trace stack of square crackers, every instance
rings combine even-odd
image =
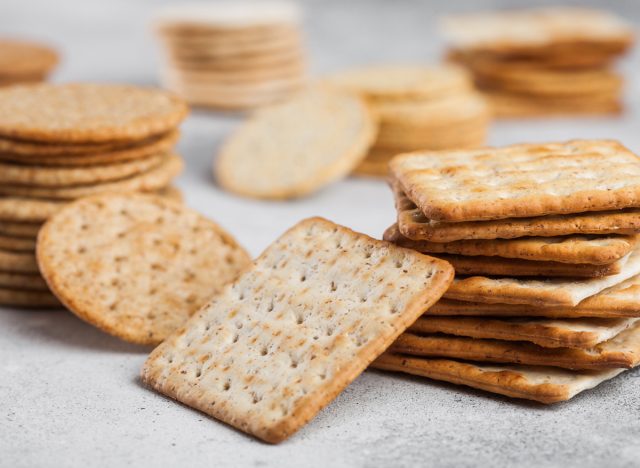
[[[182,159],[171,151],[178,138],[177,127],[186,115],[186,106],[180,99],[163,91],[119,85],[76,84],[64,85],[38,84],[4,87],[0,92],[0,304],[31,306],[54,306],[58,304],[41,278],[35,256],[36,237],[43,223],[69,201],[86,196],[106,192],[154,192],[176,197],[176,189],[171,187],[172,180],[181,172]]]
[[[234,110],[249,109],[276,101],[300,88],[305,79],[305,63],[301,33],[299,23],[301,14],[294,3],[273,1],[269,2],[238,2],[179,5],[167,8],[158,14],[155,23],[155,29],[163,47],[166,65],[162,78],[165,86],[181,95],[190,103],[195,105]]]
[[[46,45],[29,41],[10,39],[0,39],[0,86],[5,86],[22,83],[31,83],[44,81],[53,70],[59,61],[58,53],[53,49]]]
[[[620,112],[623,79],[611,67],[612,62],[633,44],[632,29],[620,19],[607,12],[580,8],[545,8],[529,10],[473,14],[446,18],[443,23],[445,33],[452,46],[449,56],[454,61],[462,64],[472,71],[477,85],[490,100],[497,116],[529,116],[559,114],[595,114]]]
[[[431,67],[417,66],[385,66],[361,68],[340,73],[328,78],[330,83],[361,95],[368,100],[372,109],[379,117],[379,130],[377,138],[365,160],[355,170],[356,175],[385,176],[388,172],[388,163],[394,155],[404,152],[425,149],[438,150],[443,149],[480,147],[485,144],[490,117],[488,105],[479,93],[474,91],[470,75],[461,67],[449,65]]]
[[[442,299],[411,327],[375,365],[381,368],[410,373],[547,403],[564,400],[640,363],[640,251],[637,234],[640,230],[640,159],[617,142],[602,140],[580,140],[563,143],[518,145],[467,151],[413,153],[396,157],[391,163],[392,183],[398,214],[397,223],[385,232],[386,240],[450,261],[456,270],[456,278]]]

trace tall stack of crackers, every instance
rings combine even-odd
[[[37,84],[12,86],[0,89],[0,304],[28,306],[54,306],[58,304],[40,275],[35,255],[35,245],[39,230],[49,217],[70,201],[83,197],[108,192],[149,192],[171,197],[180,196],[171,184],[183,167],[182,159],[171,150],[178,139],[178,126],[188,111],[182,100],[163,91],[122,85],[76,84],[61,85]]]
[[[360,175],[384,177],[388,172],[388,164],[392,157],[400,153],[426,149],[437,150],[457,148],[473,148],[485,145],[490,118],[489,108],[484,98],[474,90],[471,76],[461,67],[450,65],[428,67],[422,66],[386,66],[362,68],[344,72],[329,78],[330,83],[363,96],[379,119],[378,135],[368,155],[354,172]]]
[[[164,85],[184,98],[193,105],[232,110],[241,110],[254,108],[280,100],[301,87],[305,80],[306,72],[303,43],[300,25],[301,14],[296,5],[288,2],[271,1],[267,2],[231,2],[177,5],[165,9],[158,14],[155,23],[155,29],[164,51],[165,64],[162,79]]]
[[[451,45],[449,56],[451,60],[467,67],[473,74],[477,86],[489,99],[497,116],[539,116],[559,114],[570,115],[619,113],[622,109],[623,78],[613,69],[612,63],[628,50],[633,42],[633,30],[621,19],[607,12],[582,8],[558,7],[527,10],[516,10],[455,16],[443,20],[444,31]]]
[[[423,152],[398,156],[391,162],[392,184],[398,213],[397,222],[385,232],[385,240],[450,261],[456,271],[455,280],[442,299],[397,340],[388,353],[377,361],[376,367],[462,384],[514,397],[536,400],[547,403],[565,400],[640,363],[640,248],[637,234],[640,230],[640,159],[619,143],[605,140],[577,140],[564,143],[518,145],[469,151]]]
[[[48,45],[30,41],[11,39],[0,39],[0,86],[6,86],[23,83],[35,83],[45,81],[59,62],[59,56],[57,52]]]

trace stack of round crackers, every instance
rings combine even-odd
[[[4,86],[22,83],[32,83],[44,81],[53,70],[59,61],[58,53],[53,49],[46,45],[29,41],[10,39],[0,39],[0,86]]]
[[[412,66],[386,66],[362,68],[341,73],[329,78],[331,84],[361,95],[367,100],[379,119],[378,135],[366,159],[356,168],[355,173],[363,175],[387,176],[389,160],[396,154],[425,149],[474,148],[485,144],[490,117],[487,104],[481,95],[474,90],[470,76],[464,69],[450,64],[436,67]]]
[[[442,299],[393,346],[390,353],[378,363],[380,367],[468,385],[511,396],[549,403],[566,399],[640,363],[640,187],[640,159],[619,143],[605,140],[577,140],[563,143],[514,145],[509,147],[445,152],[421,152],[398,156],[391,161],[392,183],[398,213],[397,221],[385,234],[385,240],[449,261],[456,269],[456,278]]]
[[[473,74],[477,85],[490,100],[497,116],[539,116],[557,114],[595,114],[619,112],[622,108],[621,99],[623,80],[612,68],[613,61],[628,50],[634,40],[631,28],[620,19],[606,12],[581,8],[544,8],[538,9],[466,15],[447,18],[444,22],[444,30],[451,44],[450,59],[467,67]]]
[[[299,89],[305,78],[305,61],[299,21],[301,15],[295,4],[278,1],[263,2],[235,2],[179,5],[167,8],[158,14],[155,23],[155,28],[164,50],[166,64],[162,79],[165,86],[181,95],[192,105],[234,110],[250,109],[279,100],[293,91]]]
[[[37,235],[43,223],[68,202],[85,196],[108,192],[151,192],[175,198],[177,193],[170,183],[182,171],[182,159],[171,150],[179,137],[177,128],[188,110],[182,100],[163,91],[123,85],[77,84],[61,85],[42,84],[13,86],[0,89],[0,303],[30,306],[48,306],[57,304],[39,275],[34,252]]]

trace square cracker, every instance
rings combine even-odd
[[[610,210],[640,206],[640,159],[618,142],[606,140],[575,140],[563,143],[513,145],[501,148],[433,152],[423,151],[396,156],[390,163],[391,173],[399,182],[407,195],[429,219],[450,222],[474,221]]]
[[[640,274],[640,248],[637,248],[626,257],[626,261],[620,273],[614,275],[597,278],[583,279],[578,281],[564,278],[552,278],[544,280],[509,278],[492,278],[480,276],[474,276],[466,278],[456,278],[445,295],[446,298],[467,301],[506,304],[526,304],[534,306],[575,306],[583,300],[632,277]]]
[[[462,316],[455,317],[423,316],[414,323],[409,329],[410,333],[421,334],[431,334],[438,333],[475,338],[494,339],[512,341],[526,341],[548,348],[564,347],[575,348],[590,348],[617,335],[637,322],[640,318],[583,318],[565,319],[531,318],[527,317],[519,318],[466,317]]]
[[[435,221],[427,218],[407,196],[397,182],[392,181],[391,186],[395,197],[398,228],[401,234],[410,239],[442,243],[463,240],[486,239],[509,239],[530,236],[548,237],[575,234],[634,234],[640,231],[640,209],[632,208],[616,211],[588,212],[564,215],[463,222],[452,223]]]
[[[420,336],[410,333],[403,333],[390,348],[394,352],[401,354],[448,358],[484,362],[516,363],[530,365],[551,366],[574,369],[632,368],[640,364],[640,322],[635,324],[607,341],[597,344],[593,348],[585,349],[561,347],[557,348],[548,348],[524,341],[511,341],[471,338],[447,335],[432,335]]]
[[[576,235],[557,237],[526,237],[510,239],[463,240],[442,243],[423,240],[412,240],[402,235],[396,223],[385,231],[383,238],[400,246],[413,249],[426,254],[436,253],[455,254],[469,256],[482,256],[499,257],[537,261],[547,261],[574,264],[593,264],[602,265],[612,263],[628,254],[638,243],[638,235],[627,236],[611,234],[598,236],[590,235]]]
[[[547,404],[568,400],[580,392],[590,389],[620,374],[625,369],[610,369],[595,371],[571,371],[559,368],[536,366],[508,365],[489,365],[481,363],[469,363],[450,360],[403,356],[387,352],[371,364],[373,368],[410,374],[467,386],[511,397],[532,400]]]
[[[299,429],[348,385],[446,290],[453,276],[453,269],[447,263],[383,241],[379,241],[319,218],[313,218],[301,222],[285,233],[258,258],[250,269],[193,317],[178,331],[152,352],[142,371],[142,379],[146,384],[167,395],[268,442],[280,442]]]

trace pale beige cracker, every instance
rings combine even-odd
[[[453,264],[456,274],[463,276],[470,275],[508,277],[582,278],[596,278],[620,274],[627,259],[623,258],[610,264],[598,265],[584,263],[575,264],[547,261],[526,260],[491,256],[471,256],[452,254],[429,254]]]
[[[32,141],[15,140],[8,138],[0,137],[0,159],[28,163],[32,161],[59,161],[69,165],[83,164],[89,160],[91,165],[109,161],[117,161],[145,157],[155,153],[166,151],[176,144],[179,134],[179,130],[172,130],[160,135],[155,135],[146,139],[134,142],[117,142],[70,144],[51,143]]]
[[[0,220],[0,235],[10,236],[28,239],[35,239],[42,225],[42,222],[17,222]]]
[[[221,81],[217,82],[213,80],[206,81],[189,81],[185,77],[178,74],[170,76],[165,76],[163,81],[168,88],[184,96],[199,95],[210,96],[220,98],[253,98],[266,95],[277,94],[284,92],[290,92],[301,87],[306,81],[305,75],[297,75],[275,79],[261,81],[253,83],[245,82],[225,82]]]
[[[19,252],[35,252],[35,239],[30,239],[17,237],[7,236],[0,233],[0,250],[12,251]]]
[[[607,140],[574,140],[564,143],[511,145],[507,147],[445,152],[418,152],[398,156],[390,163],[391,171],[407,195],[429,219],[451,222],[512,218],[609,210],[640,206],[640,159],[618,142]]]
[[[545,280],[508,278],[509,277],[493,278],[478,276],[474,276],[466,278],[456,278],[450,288],[445,295],[445,298],[466,301],[508,304],[525,304],[533,306],[575,306],[586,298],[593,296],[634,276],[640,274],[640,249],[637,248],[628,255],[620,273],[614,275],[597,278],[574,280],[562,278],[550,278]]]
[[[79,168],[54,168],[43,166],[25,166],[0,162],[0,184],[15,185],[44,188],[53,187],[67,187],[98,184],[128,178],[151,170],[160,165],[169,158],[169,154],[158,154],[141,159],[97,166],[90,166]]]
[[[355,232],[319,218],[311,218],[301,222],[285,233],[257,259],[252,267],[152,353],[142,369],[142,379],[146,384],[167,395],[268,442],[280,442],[295,432],[332,400],[352,381],[443,293],[451,280],[454,270],[446,263]]]
[[[205,41],[213,41],[217,40],[223,42],[227,41],[256,42],[263,40],[267,40],[278,37],[289,37],[293,34],[300,34],[301,30],[299,25],[295,24],[284,24],[255,27],[248,27],[226,28],[222,29],[208,26],[193,29],[180,24],[173,23],[165,27],[156,27],[156,33],[167,41],[185,39]]]
[[[36,261],[35,252],[15,252],[7,250],[0,250],[0,271],[8,272],[31,273],[38,273],[38,266]]]
[[[573,264],[585,263],[599,265],[605,265],[617,261],[629,253],[634,249],[638,242],[638,236],[608,235],[596,236],[582,235],[547,237],[526,237],[511,239],[471,240],[463,240],[448,242],[433,242],[422,240],[412,240],[402,235],[398,229],[398,225],[394,224],[385,231],[383,238],[398,245],[425,253],[438,253],[455,254],[469,256],[493,256],[517,259],[568,263]]]
[[[26,76],[34,76],[45,77],[48,73],[52,71],[59,61],[58,53],[48,45],[20,40],[0,39],[0,75],[4,78],[15,78],[20,79]]]
[[[472,86],[470,75],[460,66],[443,64],[438,66],[404,65],[384,65],[364,67],[341,72],[325,78],[329,84],[360,94],[369,99],[378,101],[425,99],[450,95],[471,90]]]
[[[371,367],[383,370],[401,372],[479,389],[511,397],[532,400],[547,404],[569,400],[579,393],[593,388],[605,381],[611,379],[624,371],[624,369],[610,369],[594,371],[572,371],[558,368],[538,366],[498,365],[490,365],[479,363],[469,363],[443,359],[431,359],[398,355],[387,352],[374,361]]]
[[[189,71],[208,71],[208,70],[237,72],[244,71],[262,71],[277,68],[299,67],[306,63],[305,54],[300,50],[293,49],[280,52],[277,54],[259,55],[245,54],[239,56],[218,58],[194,57],[182,57],[177,55],[175,51],[167,50],[165,56],[166,63],[171,68]]]
[[[306,74],[303,62],[294,63],[286,66],[266,68],[261,70],[218,70],[214,69],[208,70],[193,70],[178,68],[168,68],[164,74],[170,81],[172,76],[187,83],[196,83],[200,84],[213,83],[258,83],[266,81],[288,79],[292,77],[302,77]]]
[[[145,344],[158,344],[250,264],[250,257],[227,232],[211,221],[177,203],[157,197],[144,195],[117,195],[113,194],[86,198],[70,204],[51,218],[42,229],[38,237],[37,256],[42,274],[56,296],[75,314],[96,327],[130,342]]]
[[[40,187],[18,186],[14,185],[10,186],[4,185],[0,186],[0,193],[16,197],[29,197],[46,198],[58,200],[68,200],[108,192],[120,193],[127,192],[150,192],[157,191],[169,185],[174,178],[182,171],[184,164],[181,158],[174,154],[168,154],[159,165],[147,171],[125,179],[97,184],[71,187]]]
[[[380,178],[384,178],[388,177],[388,163],[393,157],[399,153],[397,150],[381,148],[377,148],[374,144],[369,150],[365,158],[353,171],[353,175]]]
[[[300,35],[295,33],[257,42],[249,40],[222,41],[205,39],[182,38],[178,39],[174,38],[167,39],[161,38],[165,47],[170,48],[180,56],[193,56],[214,58],[225,57],[234,57],[238,55],[246,54],[267,55],[273,53],[278,54],[289,49],[302,49],[302,39]]]
[[[434,151],[447,150],[471,149],[486,146],[489,120],[483,119],[476,122],[471,122],[458,126],[453,124],[448,130],[436,129],[388,129],[381,129],[375,144],[381,148],[395,148],[397,153],[404,153],[423,150],[429,150]]]
[[[616,368],[631,368],[640,364],[640,324],[636,323],[607,341],[600,343],[589,349],[569,348],[547,348],[525,341],[509,341],[473,338],[444,335],[430,335],[420,336],[409,333],[403,333],[389,349],[393,352],[402,354],[483,362],[491,362],[560,367],[574,370]]]
[[[47,291],[20,290],[13,287],[9,288],[0,287],[0,305],[14,307],[40,309],[60,309],[63,307],[54,295]]]
[[[575,348],[588,349],[612,338],[636,323],[640,318],[594,318],[560,319],[529,318],[451,317],[425,316],[419,319],[409,328],[409,332],[419,335],[440,333],[444,334],[474,338],[513,341],[527,341],[546,348]]]
[[[607,234],[634,235],[640,231],[640,209],[629,209],[613,211],[589,212],[566,215],[506,219],[487,221],[475,221],[454,223],[440,222],[428,219],[406,195],[395,181],[391,185],[394,194],[396,207],[398,214],[397,222],[399,231],[408,238],[442,243],[462,240],[509,239],[527,237],[552,237],[576,234],[606,235]]]
[[[235,132],[223,146],[216,159],[214,170],[217,181],[225,189],[239,194],[258,198],[285,199],[308,195],[349,174],[365,157],[376,131],[375,119],[367,106],[360,98],[344,92],[324,87],[313,87],[305,90],[283,102],[263,109],[257,112]]]
[[[10,272],[0,271],[0,289],[4,289],[15,288],[19,290],[38,291],[44,291],[49,292],[49,289],[45,281],[40,274],[32,273]]]
[[[125,85],[74,83],[68,84],[43,84],[7,87],[0,89],[0,135],[8,138],[60,143],[96,143],[120,141],[136,141],[167,132],[177,127],[187,114],[187,108],[182,100],[162,90]]]

